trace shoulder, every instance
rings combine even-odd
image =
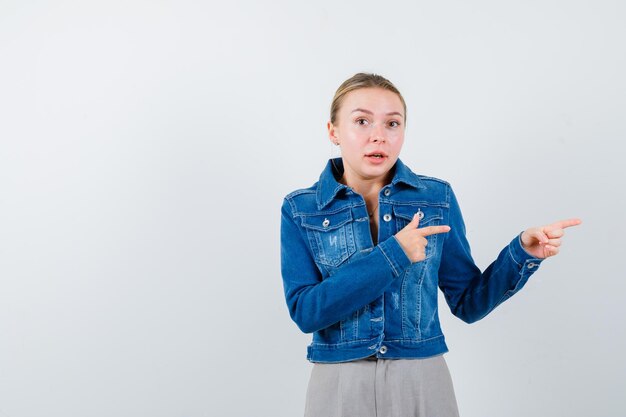
[[[438,178],[430,176],[418,174],[414,174],[417,178],[427,186],[445,188],[450,188],[450,185],[448,181]]]
[[[296,189],[288,193],[283,200],[283,210],[288,209],[292,216],[297,216],[301,211],[315,210],[316,205],[316,201],[318,182],[316,182],[309,187]]]
[[[450,190],[450,184],[445,180],[435,177],[427,175],[415,173],[409,166],[399,159],[396,166],[396,170],[394,178],[394,182],[402,182],[416,188],[418,192],[435,193],[435,194],[446,193],[449,188]]]
[[[446,180],[433,176],[415,173],[409,170],[409,176],[413,178],[411,182],[417,185],[417,190],[419,194],[425,194],[438,199],[443,200],[447,203],[449,202],[452,194],[453,194],[451,184]]]
[[[310,195],[315,196],[317,190],[318,182],[317,182],[310,186],[311,187],[297,189],[287,194],[284,198],[287,200],[291,200],[299,198],[305,198]]]
[[[448,207],[454,207],[458,206],[458,201],[452,186],[451,183],[446,180],[439,178],[426,175],[415,174],[427,195],[432,196],[436,196]]]

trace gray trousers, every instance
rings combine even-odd
[[[305,417],[458,417],[458,410],[451,377],[443,355],[423,359],[365,359],[356,361],[330,364],[314,363],[307,391],[305,410]]]

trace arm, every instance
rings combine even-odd
[[[303,332],[310,333],[328,327],[382,295],[385,290],[411,263],[397,241],[393,236],[379,244],[367,255],[336,270],[334,274],[324,279],[316,265],[307,243],[305,234],[294,219],[289,201],[285,198],[281,211],[281,269],[285,296],[291,317]]]
[[[439,285],[443,292],[453,314],[468,323],[474,322],[484,317],[496,307],[521,289],[530,277],[537,269],[542,260],[527,253],[522,246],[520,235],[516,236],[499,254],[495,261],[490,264],[482,273],[473,260],[465,232],[465,227],[457,200],[451,188],[448,188],[450,209],[449,214],[449,223],[452,229],[445,237],[439,274]]]

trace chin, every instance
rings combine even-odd
[[[378,176],[386,174],[392,167],[393,165],[389,159],[390,158],[385,158],[385,161],[381,161],[380,164],[376,165],[369,164],[366,160],[363,166],[363,172],[372,176]]]

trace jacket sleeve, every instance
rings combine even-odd
[[[499,254],[496,260],[489,265],[482,273],[471,256],[469,244],[466,237],[465,227],[457,200],[451,188],[448,186],[450,232],[445,237],[439,273],[439,285],[453,314],[466,322],[471,323],[484,317],[500,304],[509,298],[523,287],[531,275],[536,271],[542,260],[533,257],[524,250],[521,243],[521,233],[512,240]]]
[[[291,317],[303,332],[310,333],[327,327],[339,321],[365,305],[373,301],[383,293],[393,280],[400,276],[411,263],[396,239],[392,236],[378,245],[366,256],[340,267],[330,276],[323,279],[307,243],[306,231],[299,227],[293,215],[290,201],[285,198],[281,211],[281,268],[285,297]]]

